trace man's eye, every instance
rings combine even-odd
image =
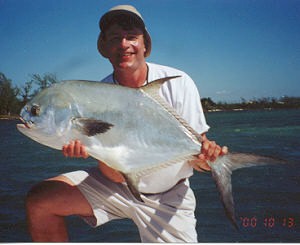
[[[132,41],[137,39],[137,36],[133,35],[128,35],[127,37],[127,41],[128,40]]]
[[[114,37],[110,37],[109,40],[111,42],[115,42],[120,40],[120,37],[116,36],[112,36]]]
[[[139,38],[137,37],[139,36],[135,35],[131,34],[133,35],[119,36],[112,36],[108,38],[108,41],[111,42],[121,42],[124,38],[128,41],[135,41]]]

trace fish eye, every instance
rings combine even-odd
[[[39,116],[40,110],[40,106],[35,104],[31,107],[31,114],[34,116]]]

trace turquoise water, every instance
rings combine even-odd
[[[269,111],[261,111],[217,112],[207,114],[207,120],[211,128],[207,136],[222,145],[227,145],[231,151],[240,152],[249,152],[282,158],[288,161],[287,165],[256,167],[235,171],[232,177],[236,216],[240,230],[235,230],[226,217],[216,189],[210,174],[203,174],[195,173],[191,180],[191,185],[195,192],[197,203],[196,213],[198,238],[200,242],[300,242],[300,171],[299,167],[300,151],[300,110],[273,110]],[[92,159],[85,160],[71,159],[64,158],[60,152],[40,145],[23,136],[15,128],[17,121],[0,121],[0,168],[1,172],[0,185],[0,242],[26,242],[31,241],[26,229],[24,202],[24,197],[31,186],[41,180],[64,172],[81,169],[96,164]],[[69,217],[67,220],[71,242],[140,242],[139,235],[134,224],[129,220],[114,221],[95,229],[88,226],[79,217]]]

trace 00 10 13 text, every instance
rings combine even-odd
[[[291,229],[296,227],[296,219],[293,217],[284,217],[280,218],[270,217],[265,217],[260,219],[255,216],[251,217],[240,217],[240,219],[242,227],[247,228],[255,228],[261,224],[265,227],[271,229],[279,226],[281,227],[285,227]]]

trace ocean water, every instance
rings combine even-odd
[[[197,229],[199,242],[300,242],[300,120],[300,110],[265,110],[261,111],[216,112],[206,114],[208,123],[211,127],[208,137],[223,145],[227,145],[231,151],[255,153],[282,158],[288,161],[286,165],[265,166],[246,168],[235,171],[232,177],[233,193],[239,230],[234,229],[230,222],[226,217],[215,186],[209,173],[201,174],[196,172],[190,181],[197,200],[196,216],[197,220]],[[36,143],[19,133],[16,129],[16,121],[0,121],[0,169],[1,173],[0,184],[0,242],[30,242],[30,237],[27,232],[24,201],[27,192],[32,185],[44,179],[64,172],[82,169],[96,164],[94,160],[67,159],[58,151],[48,148]],[[140,242],[139,235],[133,222],[128,219],[113,221],[95,229],[90,227],[78,217],[68,217],[67,222],[71,242]]]

